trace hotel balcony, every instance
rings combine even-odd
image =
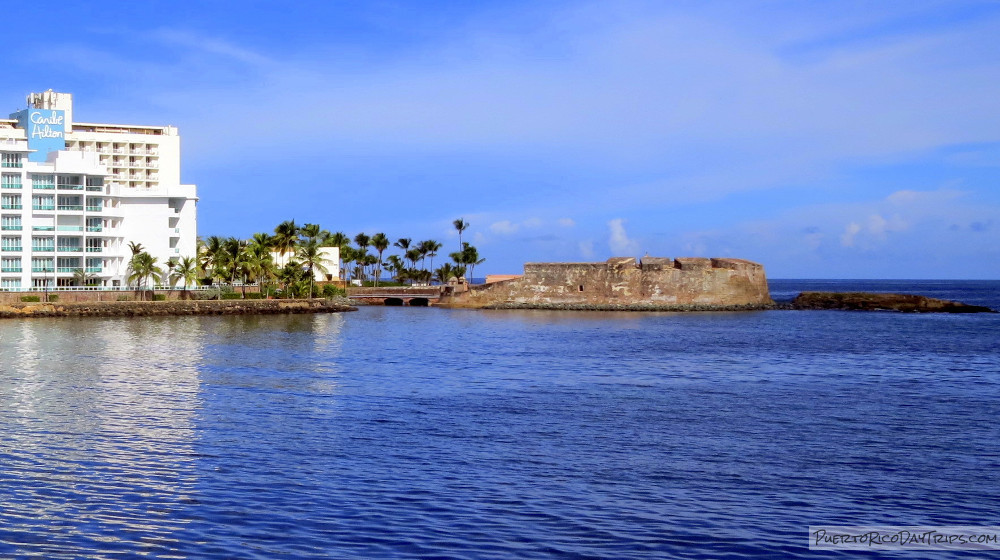
[[[23,246],[19,245],[5,245],[0,247],[0,251],[7,252],[23,252]]]
[[[20,231],[24,228],[20,225],[2,225],[1,227],[0,225],[0,230],[7,231]]]

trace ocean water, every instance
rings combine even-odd
[[[614,313],[456,310],[368,307],[354,313],[317,316],[6,320],[0,327],[0,558],[789,558],[878,557],[876,553],[808,551],[808,525],[998,525],[1000,451],[1000,314],[932,315],[822,311],[719,313]],[[776,300],[806,289],[907,291],[1000,308],[1000,282],[774,281]],[[884,553],[891,558],[970,558],[967,553]]]

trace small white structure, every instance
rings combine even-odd
[[[325,273],[315,267],[313,272],[315,281],[319,282],[339,280],[340,269],[339,262],[339,247],[321,247],[320,252],[322,260],[321,264],[326,269]],[[271,257],[276,267],[282,268],[290,262],[296,261],[301,263],[301,259],[296,258],[295,252],[291,251],[283,254],[278,252],[272,252]]]

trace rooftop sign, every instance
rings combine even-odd
[[[29,149],[36,150],[28,154],[29,161],[44,162],[50,152],[57,151],[65,149],[65,112],[61,110],[28,108],[10,116],[18,120],[18,127],[25,130]]]

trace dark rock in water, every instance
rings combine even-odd
[[[808,310],[819,309],[860,310],[866,311],[877,310],[890,310],[904,312],[928,312],[961,313],[996,312],[990,308],[916,295],[884,293],[852,292],[803,292],[791,303],[794,309]]]

